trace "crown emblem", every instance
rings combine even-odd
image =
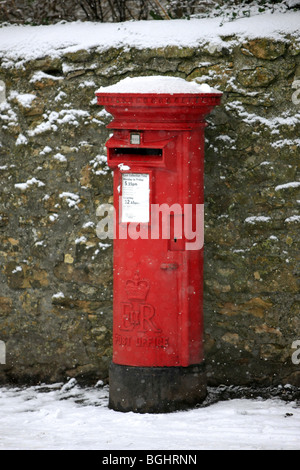
[[[139,272],[137,271],[134,276],[132,280],[128,280],[125,287],[127,295],[129,300],[138,301],[145,301],[150,287],[149,282],[149,281],[140,278]]]

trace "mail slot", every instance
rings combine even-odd
[[[124,80],[114,86],[101,88],[96,93],[99,105],[103,105],[114,118],[108,126],[114,133],[106,143],[109,168],[114,170],[114,206],[116,218],[114,242],[113,358],[110,370],[110,391],[109,406],[118,411],[155,412],[167,412],[190,407],[202,401],[206,395],[206,380],[203,347],[203,275],[204,189],[203,183],[204,165],[204,130],[206,126],[205,118],[221,100],[221,93],[200,86],[175,77],[141,77]]]
[[[153,156],[162,157],[162,149],[142,148],[116,148],[112,150],[115,154],[116,155],[124,155],[128,157],[139,156],[148,156],[146,157]]]

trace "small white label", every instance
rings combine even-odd
[[[149,174],[125,173],[127,174],[122,174],[122,222],[125,223],[129,222],[142,223],[148,223],[150,220],[150,193]]]
[[[141,137],[140,134],[136,134],[132,133],[131,135],[130,133],[130,143],[134,145],[140,145],[141,141]]]

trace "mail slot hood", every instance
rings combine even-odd
[[[171,135],[167,132],[162,133],[160,137],[157,132],[149,136],[149,132],[134,132],[135,141],[140,141],[139,145],[133,144],[131,137],[133,132],[127,131],[120,131],[108,140],[106,144],[108,156],[108,162],[111,167],[116,167],[123,163],[148,167],[163,167],[172,169],[176,155],[176,136]]]

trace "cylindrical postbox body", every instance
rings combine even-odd
[[[185,408],[202,401],[206,394],[203,347],[203,294],[204,187],[203,183],[204,165],[204,142],[205,116],[220,102],[221,92],[204,93],[183,80],[163,77],[137,79],[131,79],[134,90],[141,84],[143,91],[123,91],[118,86],[100,89],[97,93],[98,101],[115,119],[107,126],[113,130],[113,136],[107,141],[108,164],[114,171],[114,207],[115,211],[114,258],[113,359],[110,371],[110,406],[119,411],[164,412]],[[163,82],[167,84],[169,92],[152,92],[156,80],[158,90]],[[151,87],[151,93],[147,91],[147,82]],[[178,94],[178,85],[184,89]]]

